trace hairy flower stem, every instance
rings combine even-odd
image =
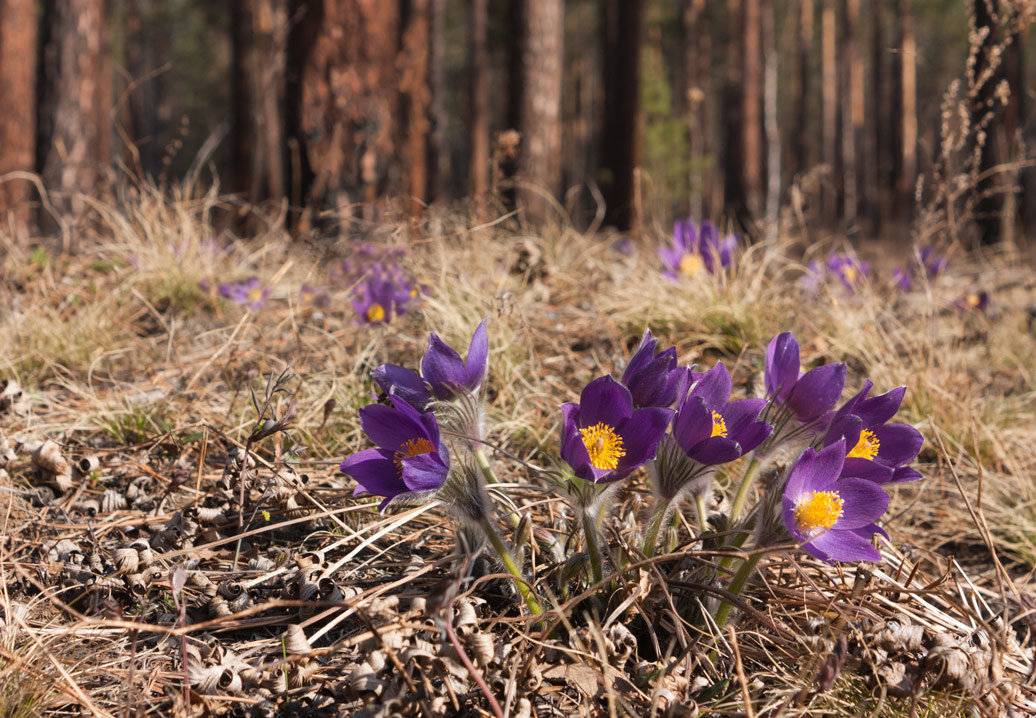
[[[764,554],[758,553],[753,555],[746,560],[732,579],[727,590],[735,596],[739,596],[745,584]],[[731,603],[724,601],[718,608],[714,618],[717,626],[722,630],[727,620],[732,606]]]
[[[758,473],[762,466],[762,462],[759,458],[753,457],[746,470],[733,500],[729,517],[729,522],[732,524],[738,519],[743,509],[751,486]]]
[[[699,526],[699,537],[705,534],[708,528],[708,512],[705,503],[704,497],[699,495],[695,497],[695,504]]]
[[[519,592],[531,612],[535,615],[543,614],[543,610],[504,541],[499,535],[489,519],[483,519],[479,523],[489,541],[499,556],[506,570],[514,577]]]
[[[651,558],[655,553],[658,536],[671,510],[672,502],[666,499],[664,502],[660,501],[653,515],[645,536],[643,548],[643,552],[646,557]]]
[[[582,513],[583,528],[588,552],[590,560],[592,579],[595,584],[601,582],[603,575],[603,562],[598,540],[598,523],[596,518],[590,510],[584,509]]]
[[[494,473],[487,457],[483,449],[479,448],[474,451],[481,472],[488,485],[497,485],[499,482]],[[513,512],[507,512],[506,517],[512,528],[516,530],[518,528],[520,521],[519,517]]]

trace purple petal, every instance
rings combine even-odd
[[[422,359],[421,366],[421,374],[431,386],[436,396],[441,399],[448,399],[454,396],[456,387],[464,385],[467,377],[467,370],[463,361],[457,352],[445,343],[433,331],[429,338],[429,347]]]
[[[894,467],[900,466],[915,458],[923,445],[924,440],[918,429],[906,424],[887,424],[873,428],[874,437],[880,442],[876,459],[879,463]]]
[[[402,481],[410,491],[427,491],[439,489],[445,481],[448,473],[448,467],[444,462],[442,457],[436,451],[407,457],[402,460]]]
[[[622,383],[628,387],[633,376],[644,369],[652,360],[658,342],[652,336],[650,329],[647,329],[638,348],[631,358],[622,376]]]
[[[789,502],[793,505],[807,490],[807,482],[813,474],[813,467],[816,460],[816,450],[812,448],[807,448],[802,453],[797,461],[790,471],[784,489],[783,498],[786,510]]]
[[[729,462],[738,459],[743,453],[740,444],[726,437],[716,436],[707,439],[694,448],[689,456],[702,465],[712,466]]]
[[[863,426],[863,422],[861,418],[853,414],[843,414],[839,412],[832,421],[824,437],[823,444],[827,446],[843,438],[850,452],[858,443]]]
[[[690,392],[691,396],[701,397],[710,411],[719,409],[727,403],[732,389],[732,380],[729,372],[722,363],[718,362],[713,368],[706,372],[692,388]]]
[[[615,428],[632,414],[632,396],[629,390],[609,376],[603,376],[589,383],[582,391],[579,404],[578,425],[583,428],[602,423]]]
[[[791,390],[799,376],[800,357],[798,344],[791,332],[784,332],[772,339],[768,346],[765,367],[765,383],[768,396],[775,397],[779,401],[783,401]]]
[[[851,531],[832,529],[818,536],[802,548],[811,546],[828,556],[828,562],[839,561],[870,561],[877,562],[882,560],[879,552],[874,548],[869,540]]]
[[[623,448],[626,453],[619,461],[616,471],[628,473],[654,457],[657,446],[675,413],[670,409],[655,407],[635,409],[628,420],[617,429],[623,440]]]
[[[426,437],[426,430],[423,424],[396,408],[377,404],[373,404],[360,408],[359,413],[361,426],[365,432],[375,444],[382,448],[393,452],[398,450],[406,441],[421,437]]]
[[[919,471],[912,467],[900,466],[893,471],[892,476],[888,483],[903,483],[918,480],[924,478],[922,474]]]
[[[907,388],[902,386],[893,389],[884,394],[861,401],[853,412],[862,418],[865,427],[875,427],[889,421],[899,410]]]
[[[385,450],[373,449],[367,449],[351,456],[344,460],[340,466],[340,471],[354,479],[358,484],[353,494],[368,493],[389,497],[393,497],[406,490],[406,487],[399,478],[397,469],[392,458],[392,453]]]
[[[476,329],[471,340],[465,362],[466,374],[465,386],[473,391],[481,385],[486,375],[489,348],[486,324],[488,317],[482,320]]]
[[[838,480],[830,489],[835,490],[843,501],[842,514],[831,530],[855,529],[872,523],[886,512],[889,501],[889,495],[875,483],[864,479],[847,478]]]
[[[755,421],[759,413],[765,405],[765,400],[749,398],[731,401],[720,407],[717,411],[723,418],[727,428],[727,436],[740,442],[738,436]]]
[[[888,483],[893,477],[893,472],[890,468],[873,461],[862,458],[850,457],[845,460],[841,474],[841,478],[856,478],[863,479],[880,484]]]
[[[383,364],[372,371],[372,378],[387,395],[399,397],[419,411],[423,411],[432,399],[431,391],[427,383],[414,371],[395,364]]]
[[[688,452],[713,434],[713,418],[703,399],[689,394],[681,404],[673,422],[673,436],[684,451]]]
[[[805,423],[820,417],[836,403],[843,389],[847,370],[844,364],[839,363],[820,366],[804,374],[796,383],[787,397],[785,403],[799,421]]]
[[[773,429],[771,425],[764,421],[760,421],[752,423],[742,430],[735,434],[728,432],[729,435],[740,444],[742,453],[751,452],[770,436]]]

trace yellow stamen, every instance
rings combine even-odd
[[[622,437],[618,435],[612,427],[603,423],[599,423],[591,427],[580,429],[584,444],[589,454],[591,466],[600,470],[616,470],[620,458],[626,455],[623,445]]]
[[[402,472],[402,463],[405,458],[434,452],[435,448],[428,438],[422,438],[411,439],[402,444],[399,450],[394,453],[394,462],[399,472]]]
[[[843,514],[844,501],[836,491],[807,492],[795,502],[794,511],[794,516],[797,528],[802,535],[811,539],[832,528]]]
[[[682,257],[678,266],[679,273],[685,277],[691,278],[700,273],[704,265],[702,260],[698,255],[689,253]]]
[[[980,302],[980,297],[976,294],[968,294],[965,299],[967,304],[973,307],[977,307]]]
[[[844,265],[842,268],[842,272],[845,279],[848,284],[852,284],[855,283],[858,277],[858,270],[853,265]]]
[[[384,321],[386,314],[384,309],[379,303],[372,303],[366,311],[366,316],[369,322],[374,323]]]
[[[256,302],[261,300],[263,295],[262,290],[258,288],[252,288],[248,290],[247,297],[250,302]]]
[[[718,436],[725,437],[727,436],[727,429],[724,418],[716,411],[712,411],[712,417],[713,423],[711,436],[714,437]]]
[[[858,442],[847,455],[847,458],[861,458],[869,460],[873,460],[878,452],[880,443],[871,430],[864,429],[861,433]]]

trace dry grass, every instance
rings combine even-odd
[[[369,370],[385,360],[416,366],[430,330],[461,346],[481,316],[490,315],[492,442],[542,466],[555,451],[559,406],[600,373],[618,373],[645,327],[678,348],[684,361],[727,363],[743,396],[757,382],[765,344],[778,331],[795,331],[807,362],[839,359],[850,364],[850,392],[869,376],[880,390],[905,383],[909,388],[902,414],[928,439],[919,464],[926,481],[895,490],[883,565],[826,567],[796,552],[774,554],[746,593],[733,644],[696,616],[710,600],[716,555],[683,524],[676,554],[620,572],[611,602],[578,600],[541,552],[525,558],[560,625],[549,638],[520,614],[518,599],[490,562],[457,599],[457,631],[491,690],[509,715],[662,715],[698,708],[714,715],[745,714],[747,694],[755,715],[1005,715],[1009,706],[1031,711],[1031,570],[1036,558],[1036,465],[1034,291],[1024,257],[1008,251],[971,259],[958,254],[948,276],[905,296],[877,280],[852,295],[835,286],[807,296],[795,281],[802,268],[794,236],[749,249],[729,274],[675,284],[662,279],[650,239],[629,255],[563,225],[537,235],[502,223],[470,230],[458,215],[433,215],[425,225],[381,232],[411,249],[406,262],[431,290],[423,309],[384,326],[357,326],[344,284],[333,286],[326,311],[299,304],[301,283],[323,284],[348,243],[291,246],[273,218],[264,237],[241,243],[212,227],[224,204],[218,196],[168,198],[143,187],[121,208],[98,205],[95,230],[77,240],[77,255],[12,250],[0,271],[0,379],[16,379],[27,391],[26,411],[0,413],[0,432],[18,453],[5,480],[1,673],[22,679],[0,698],[5,716],[80,711],[101,715],[166,715],[183,709],[184,640],[193,666],[191,707],[217,712],[307,711],[330,715],[397,709],[405,713],[483,714],[489,704],[425,610],[456,564],[450,518],[434,507],[378,515],[335,470],[338,460],[365,446],[355,410],[369,401]],[[234,476],[221,485],[233,447],[243,446],[256,421],[249,393],[287,366],[298,375],[290,385],[299,410],[290,430],[254,446],[257,460],[239,548]],[[506,498],[551,531],[566,531],[572,514],[534,475],[497,455]],[[58,440],[69,459],[98,455],[101,463],[57,497],[43,493],[25,447],[46,436]],[[647,501],[638,475],[609,518],[607,533],[617,547],[635,542]],[[217,283],[257,275],[274,290],[265,307],[253,313],[216,296]],[[181,563],[188,568],[188,625],[179,629],[168,572]],[[161,534],[149,569],[119,567],[117,551]],[[948,304],[979,287],[995,297],[989,313],[953,311]],[[822,689],[816,681],[844,636],[849,659]],[[892,618],[924,634],[923,644],[898,643],[883,632]],[[894,680],[899,669],[922,678],[912,687]],[[292,643],[291,624],[301,625],[309,645]],[[289,398],[277,395],[272,410],[282,416]],[[330,582],[318,591],[313,566]],[[214,600],[204,579],[222,588]]]

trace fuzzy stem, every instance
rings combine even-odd
[[[656,508],[646,533],[643,548],[643,552],[646,557],[651,558],[655,553],[658,536],[673,503],[667,500],[660,500]]]
[[[479,446],[474,452],[481,472],[488,485],[497,485],[499,482],[493,471],[488,459],[483,449]],[[517,529],[521,520],[513,511],[507,513],[506,517],[513,530]]]
[[[531,590],[528,583],[516,563],[507,546],[499,535],[489,519],[483,519],[480,524],[489,541],[498,554],[506,569],[511,575],[515,577],[518,590],[531,612],[536,615],[542,614],[543,610],[536,597]]]
[[[603,567],[602,557],[599,546],[597,533],[598,531],[597,522],[590,510],[584,509],[582,513],[583,528],[588,552],[590,559],[592,578],[594,583],[601,582],[603,575]]]
[[[745,584],[764,554],[758,553],[753,555],[746,560],[732,579],[727,590],[735,596],[739,596]],[[715,621],[718,627],[722,629],[727,621],[732,606],[731,603],[724,601],[717,610],[715,617]]]
[[[708,514],[704,499],[704,497],[699,495],[695,497],[695,505],[698,518],[699,528],[699,537],[707,531],[708,523]]]
[[[743,509],[751,486],[762,465],[762,461],[754,456],[749,464],[739,486],[731,507],[729,518],[731,524],[738,519]]]

